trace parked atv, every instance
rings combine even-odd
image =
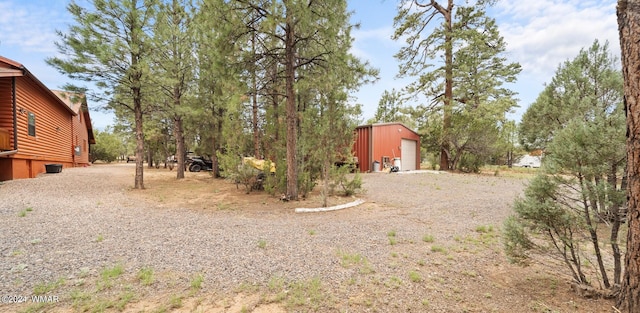
[[[203,170],[208,171],[212,171],[213,167],[212,162],[213,161],[199,157],[190,158],[188,170],[191,172],[199,172]]]

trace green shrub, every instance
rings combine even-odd
[[[415,283],[422,281],[422,278],[419,272],[415,271],[410,271],[409,273],[409,277],[412,282],[417,282]]]
[[[137,277],[142,284],[146,286],[152,285],[155,279],[154,278],[153,269],[149,267],[144,267],[139,270]]]
[[[423,241],[428,243],[432,243],[436,240],[435,239],[433,235],[426,234],[428,235],[424,235],[422,238]]]
[[[332,194],[336,193],[336,188],[339,186],[340,190],[338,194],[345,196],[351,196],[356,194],[362,191],[362,178],[359,173],[349,174],[355,170],[355,164],[348,164],[341,166],[333,166],[331,170],[331,177],[332,181],[331,188],[331,192]]]
[[[458,169],[464,172],[471,173],[479,173],[481,168],[485,162],[485,158],[469,153],[464,153],[461,157],[458,165]]]

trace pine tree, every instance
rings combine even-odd
[[[543,96],[530,110],[549,108],[548,112],[555,110],[556,115],[546,115],[544,119],[537,122],[551,124],[549,120],[557,122],[551,133],[544,132],[545,157],[542,171],[532,182],[525,192],[525,197],[516,201],[514,207],[516,214],[506,225],[507,251],[510,256],[518,258],[526,255],[526,251],[534,247],[531,240],[524,239],[533,234],[538,234],[545,238],[551,248],[562,257],[577,283],[588,284],[598,278],[605,288],[610,288],[620,283],[621,263],[618,235],[622,215],[620,211],[624,202],[624,192],[621,188],[620,172],[625,163],[624,136],[624,117],[622,103],[622,81],[616,58],[610,55],[607,44],[602,45],[596,40],[590,48],[581,50],[576,58],[561,65],[558,69],[552,83],[541,94],[555,97]],[[591,243],[598,272],[596,277],[589,277],[582,263],[581,245],[586,241]],[[613,260],[613,278],[608,270],[612,267],[605,263],[607,251],[601,244],[599,228],[610,224],[610,254]]]
[[[259,71],[249,68],[250,72],[263,74],[268,85],[264,90],[267,94],[264,99],[271,99],[271,106],[266,109],[267,123],[264,127],[268,132],[266,141],[271,143],[271,148],[275,149],[275,156],[278,161],[282,141],[285,148],[282,154],[286,160],[286,164],[278,164],[278,174],[285,170],[285,197],[289,199],[297,199],[299,195],[299,176],[308,174],[305,168],[299,168],[306,160],[300,159],[302,154],[299,145],[299,137],[301,133],[301,119],[307,109],[311,107],[319,96],[318,91],[309,85],[305,85],[305,81],[316,82],[315,75],[322,73],[316,68],[328,68],[334,65],[334,59],[340,59],[342,54],[332,42],[346,32],[346,2],[342,0],[318,1],[284,0],[280,1],[234,1],[233,6],[245,10],[250,8],[261,22],[244,23],[247,33],[258,31],[244,42],[251,44],[255,43],[254,39],[261,43],[259,47],[252,47],[243,51],[261,52],[265,57],[261,59]],[[248,87],[253,85],[252,77],[246,83]],[[347,73],[348,77],[353,77],[356,73]]]
[[[47,59],[48,63],[71,78],[94,82],[104,93],[92,95],[95,99],[107,101],[112,109],[129,111],[134,115],[136,140],[136,162],[135,189],[144,189],[143,174],[144,141],[143,120],[145,89],[148,83],[150,45],[148,36],[153,21],[155,0],[91,0],[91,8],[85,8],[72,1],[67,7],[76,24],[69,27],[68,33],[58,32],[60,39],[56,44],[59,51],[65,58],[56,57]]]
[[[390,92],[386,90],[382,94],[378,104],[378,107],[374,116],[374,122],[384,123],[387,122],[395,122],[400,120],[402,106],[399,92],[393,88]]]
[[[211,156],[214,177],[233,175],[241,161],[241,156],[250,154],[246,151],[244,106],[249,92],[247,83],[242,79],[242,74],[246,72],[248,64],[242,61],[246,47],[244,21],[247,11],[243,9],[245,5],[240,1],[206,0],[201,3],[195,18],[195,27],[196,37],[195,46],[197,54],[196,104],[192,111],[194,133],[198,134],[197,151]]]
[[[187,3],[176,0],[173,0],[169,3],[161,3],[157,11],[152,43],[153,47],[152,61],[153,67],[153,78],[162,97],[158,101],[162,103],[160,113],[166,115],[172,119],[173,129],[173,136],[175,137],[176,157],[178,164],[184,164],[186,151],[184,132],[184,121],[192,111],[187,100],[194,78],[194,73],[195,62],[193,52],[193,43],[195,38],[193,31],[193,19],[190,12],[193,8]],[[177,179],[184,178],[184,166],[177,166]]]
[[[482,160],[490,150],[485,146],[494,144],[498,137],[499,124],[505,122],[505,113],[510,111],[516,104],[514,93],[503,87],[504,83],[513,82],[521,69],[517,63],[507,63],[503,56],[506,46],[498,31],[495,20],[486,16],[485,7],[494,1],[476,1],[475,5],[455,6],[453,0],[448,0],[445,6],[433,0],[424,3],[416,0],[403,0],[399,5],[399,11],[394,21],[395,28],[394,39],[406,38],[406,45],[396,54],[396,58],[401,61],[399,77],[417,77],[416,81],[406,87],[404,92],[411,96],[427,97],[431,103],[427,114],[434,115],[439,114],[441,118],[438,142],[440,149],[440,166],[442,170],[455,169],[466,154],[475,160]],[[441,24],[436,24],[434,28],[426,27],[431,23],[435,23],[439,19],[443,20]],[[438,54],[444,55],[444,60],[435,60]]]

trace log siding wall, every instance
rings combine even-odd
[[[77,116],[72,117],[73,123],[73,143],[72,150],[77,146],[81,147],[80,148],[80,155],[73,154],[74,162],[79,165],[89,164],[89,149],[87,125],[88,121],[86,121],[83,113],[82,108],[80,108]]]
[[[89,145],[94,141],[88,112],[82,111],[87,109],[86,103],[69,104],[55,93],[46,87],[20,64],[0,56],[0,153],[0,181],[21,178],[32,178],[45,171],[45,164],[54,163],[61,164],[65,167],[80,166],[85,166],[89,164]],[[29,117],[32,113],[35,117],[35,135],[29,135]],[[80,147],[80,153],[76,154],[74,150],[76,146]]]
[[[46,161],[50,163],[73,163],[72,153],[73,145],[72,116],[69,111],[57,103],[57,99],[50,95],[42,93],[34,82],[24,76],[15,78],[17,82],[16,95],[18,116],[17,114],[19,153],[15,156],[21,158]],[[35,113],[35,136],[28,136],[28,112]]]

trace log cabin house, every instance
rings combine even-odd
[[[50,90],[21,64],[0,56],[0,181],[24,178],[33,178],[44,172],[46,164],[58,164],[64,167],[86,166],[90,164],[90,145],[95,143],[88,107],[84,95],[68,92]]]

